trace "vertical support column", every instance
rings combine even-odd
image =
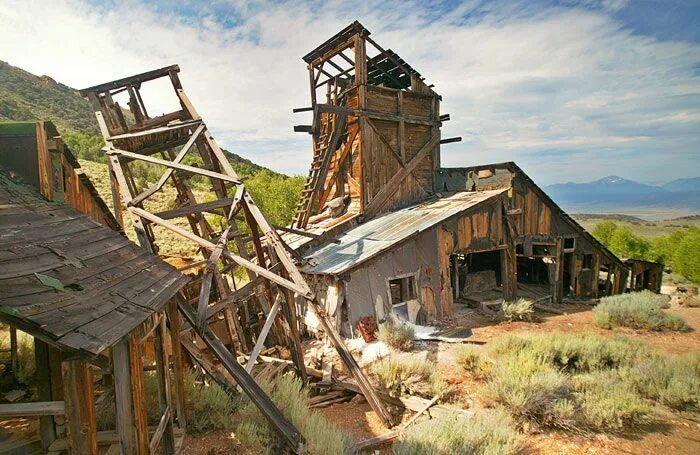
[[[37,393],[39,401],[63,401],[61,371],[53,366],[50,350],[56,351],[52,354],[60,356],[60,352],[35,337],[34,341],[35,349],[36,377],[37,383]],[[47,452],[49,447],[58,436],[57,426],[54,416],[40,416],[40,434],[43,451]],[[60,389],[57,394],[53,390],[56,385]]]
[[[14,326],[10,326],[10,348],[11,366],[13,374],[16,376],[18,372],[18,350],[17,331]]]
[[[117,343],[112,347],[117,423],[117,431],[120,441],[122,453],[129,454],[148,454],[150,451],[146,416],[142,361],[138,341],[132,333]]]
[[[164,344],[165,336],[165,315],[161,313],[162,316],[158,326],[154,331],[154,342],[156,366],[156,372],[158,384],[158,389],[160,412],[165,420],[165,427],[160,444],[165,454],[170,455],[175,453],[175,445],[173,429],[173,409],[170,390],[170,382],[168,372],[168,359]]]
[[[501,277],[503,292],[504,301],[510,301],[517,298],[517,272],[516,251],[514,243],[509,243],[507,247],[501,250]]]
[[[92,373],[86,360],[71,360],[63,362],[62,367],[64,390],[65,412],[67,423],[69,452],[73,454],[88,455],[98,455],[93,382]]]
[[[172,374],[175,391],[176,412],[179,429],[186,429],[185,395],[184,394],[184,367],[182,359],[182,351],[180,341],[180,319],[177,307],[177,303],[175,299],[171,299],[167,304],[166,310],[168,319],[170,324],[170,332],[172,351],[171,355],[172,361]]]
[[[563,286],[564,260],[564,252],[563,250],[564,240],[561,236],[556,239],[556,248],[555,271],[552,293],[553,297],[553,303],[562,303],[564,291]]]

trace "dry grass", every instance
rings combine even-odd
[[[303,385],[300,379],[290,375],[284,375],[273,382],[261,381],[259,384],[272,399],[285,416],[302,434],[306,441],[301,453],[318,455],[329,454],[343,454],[350,446],[350,441],[346,435],[333,424],[328,422],[322,415],[308,408],[308,391]],[[248,447],[261,453],[282,453],[283,448],[265,419],[252,402],[246,401],[240,412],[241,422],[236,429],[238,438]]]
[[[430,397],[447,392],[449,385],[431,363],[421,358],[408,355],[396,355],[373,363],[370,367],[370,374],[379,382],[380,386],[398,395],[403,394],[416,394]]]
[[[514,301],[507,301],[502,304],[501,311],[506,318],[510,320],[530,320],[534,312],[534,305],[533,301],[524,298],[520,298]]]
[[[397,455],[420,455],[431,454],[440,455],[463,454],[516,454],[521,450],[523,443],[523,437],[517,432],[513,421],[507,413],[501,410],[493,410],[480,413],[468,419],[458,415],[428,420],[417,425],[409,431],[398,441],[393,445],[393,453]]]
[[[539,333],[541,334],[504,335],[492,340],[485,353],[489,360],[484,360],[484,354],[468,353],[462,356],[469,367],[488,361],[492,365],[486,376],[487,383],[480,395],[487,406],[504,406],[523,428],[530,430],[542,427],[554,427],[575,431],[626,432],[649,424],[656,418],[655,405],[664,405],[676,410],[693,411],[700,409],[700,355],[695,354],[678,357],[663,356],[650,350],[643,343],[620,336],[615,336],[609,339],[591,335],[578,335],[559,333]]]
[[[397,324],[391,321],[387,321],[379,326],[378,333],[378,339],[395,349],[403,351],[407,351],[412,349],[414,344],[415,330],[411,327],[404,324]]]

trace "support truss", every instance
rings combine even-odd
[[[175,65],[85,89],[80,92],[92,103],[105,143],[104,150],[108,157],[113,190],[131,215],[140,246],[158,254],[159,242],[173,235],[184,238],[203,255],[203,275],[198,296],[190,301],[181,295],[179,309],[191,331],[182,341],[183,346],[218,381],[222,375],[206,366],[205,356],[213,355],[253,400],[290,448],[296,451],[301,437],[236,361],[235,349],[248,353],[255,343],[259,347],[270,330],[278,343],[289,345],[298,372],[305,377],[296,297],[303,298],[317,315],[326,332],[376,412],[388,426],[393,421],[333,327],[293,261],[289,248],[267,221],[182,89],[178,75],[179,67]],[[181,106],[180,110],[153,118],[149,117],[141,95],[142,85],[161,78],[168,78]],[[155,183],[146,188],[140,188],[132,172],[136,164],[161,168],[164,172]],[[231,338],[230,351],[215,335],[209,326],[222,315]],[[156,195],[170,199],[172,209],[155,213],[150,202]],[[208,348],[208,353],[193,352],[192,332],[196,333]],[[198,188],[208,185],[207,200],[197,200],[192,184],[195,180]],[[128,96],[128,111],[115,98],[119,93]],[[262,314],[269,320],[264,326],[258,314]],[[171,184],[175,191],[164,191]]]

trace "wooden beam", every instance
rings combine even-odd
[[[204,327],[195,329],[209,349],[213,351],[224,367],[248,396],[280,437],[284,444],[294,453],[299,453],[304,440],[301,434],[286,418],[279,410],[269,397],[237,361],[224,345],[208,327]],[[196,316],[191,306],[184,299],[179,299],[178,304],[180,311],[192,327],[196,327]]]
[[[282,296],[281,292],[278,292],[274,303],[268,315],[259,335],[255,345],[249,357],[248,362],[245,368],[246,372],[250,374],[257,358],[263,347],[266,338],[281,307]]]
[[[280,285],[306,296],[312,296],[309,290],[279,276],[260,266],[224,250],[223,256],[232,261]],[[156,224],[163,226],[175,232],[205,248],[210,250],[214,250],[215,244],[173,224],[137,207],[129,207],[128,210],[133,213]]]
[[[137,205],[142,201],[149,197],[162,188],[174,171],[174,169],[169,167],[155,184],[142,193],[133,198],[132,203],[133,205]],[[205,130],[206,127],[202,122],[196,129],[171,163],[179,164],[184,158],[196,141],[201,133]]]
[[[98,455],[98,452],[93,383],[92,372],[86,360],[65,360],[62,365],[62,370],[64,389],[65,410],[69,448],[70,453],[92,455]]]
[[[411,124],[417,124],[427,126],[439,126],[439,122],[431,121],[404,115],[398,115],[374,111],[349,108],[344,106],[338,106],[327,104],[317,104],[316,106],[319,113],[343,113],[350,116],[361,117],[398,122],[402,121]]]
[[[239,184],[243,183],[239,179],[204,169],[192,166],[177,163],[152,157],[117,149],[111,149],[106,153],[109,155],[116,155],[131,158],[180,170],[190,172],[194,174],[201,175],[230,182],[235,184]]]
[[[145,413],[145,398],[142,393],[143,385],[141,357],[138,344],[132,335],[129,335],[112,347],[112,355],[115,391],[116,415],[117,432],[123,453],[136,454],[140,455],[149,453],[149,444],[148,431]]]
[[[376,393],[374,388],[362,371],[345,344],[339,334],[331,324],[325,311],[316,300],[311,300],[308,304],[317,317],[327,335],[335,347],[341,359],[356,380],[361,391],[374,411],[387,427],[391,428],[394,424],[392,415],[386,409]]]
[[[0,404],[0,418],[19,417],[55,416],[65,414],[65,408],[64,401],[43,401],[41,402],[18,403]]]

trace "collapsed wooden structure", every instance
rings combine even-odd
[[[465,168],[441,168],[440,163],[440,144],[457,140],[441,140],[440,127],[450,117],[439,113],[440,96],[422,80],[422,76],[395,53],[378,45],[362,25],[355,22],[304,57],[309,69],[312,106],[294,111],[313,111],[313,124],[294,128],[311,133],[314,155],[304,193],[294,222],[296,227],[317,236],[313,239],[294,233],[285,233],[284,238],[304,257],[303,274],[343,334],[352,335],[359,320],[369,316],[381,321],[391,317],[421,323],[453,316],[456,302],[484,302],[510,300],[520,296],[560,303],[565,297],[594,297],[625,292],[629,268],[562,211],[514,162]],[[370,45],[379,52],[375,57],[366,57]],[[325,102],[320,102],[318,92],[325,87]]]
[[[19,172],[7,168],[5,161],[0,172],[0,275],[0,320],[34,336],[38,401],[0,405],[0,415],[4,417],[40,417],[41,448],[46,453],[98,454],[98,444],[114,445],[124,453],[151,453],[162,448],[165,453],[174,453],[180,428],[184,427],[184,404],[179,370],[170,371],[171,358],[166,348],[166,321],[173,325],[176,308],[167,303],[188,279],[157,257],[139,248],[120,234],[64,203],[48,201],[32,184],[23,181]],[[159,408],[155,410],[156,427],[149,428],[144,387],[144,367],[154,370],[157,379]],[[110,423],[112,430],[97,432],[96,415],[109,406],[115,409],[116,421]],[[150,365],[143,365],[142,352],[146,345],[155,354]],[[181,364],[176,351],[172,357],[173,365]],[[171,394],[171,375],[177,394]]]
[[[140,245],[151,252],[158,253],[158,241],[175,234],[194,244],[202,252],[205,271],[198,296],[190,301],[178,294],[178,306],[185,320],[181,343],[210,376],[231,390],[230,376],[248,394],[291,450],[298,450],[301,436],[236,360],[236,353],[250,354],[253,363],[270,329],[277,342],[288,345],[300,375],[305,375],[300,337],[302,322],[297,316],[300,306],[314,311],[322,327],[373,408],[387,425],[392,425],[392,417],[386,410],[316,299],[293,260],[293,252],[264,217],[218,144],[184,92],[178,77],[179,67],[175,65],[81,90],[81,94],[92,103],[106,145],[104,150],[109,159],[112,189],[131,217]],[[141,94],[143,87],[156,80],[168,81],[181,109],[156,117],[150,117]],[[163,168],[161,179],[147,189],[139,187],[130,169],[136,162]],[[227,347],[209,325],[219,319],[225,320],[230,342]],[[168,198],[173,209],[155,212],[148,203],[155,194]],[[206,186],[208,200],[198,199],[192,188],[195,178],[200,188]],[[118,96],[125,97],[128,110],[119,104]],[[261,330],[258,315],[267,320]],[[225,370],[219,372],[216,362]]]

